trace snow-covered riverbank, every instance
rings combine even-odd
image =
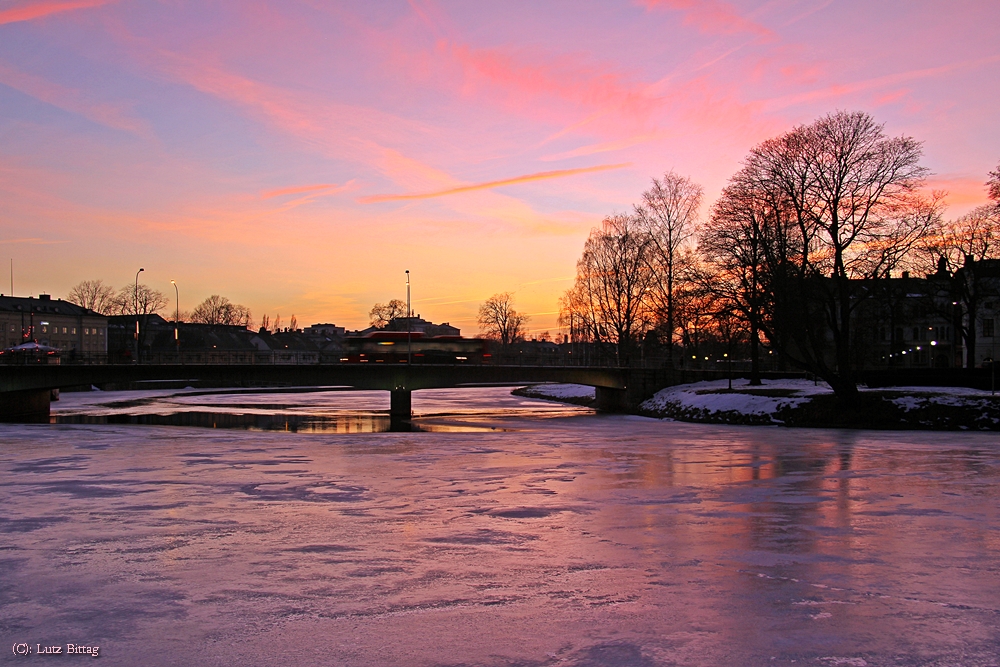
[[[846,426],[907,429],[1000,430],[1000,397],[977,389],[946,387],[902,387],[871,389],[861,387],[862,403],[858,410],[847,413],[836,401],[829,385],[799,379],[765,380],[761,386],[750,386],[747,379],[733,380],[731,390],[727,380],[708,381],[666,388],[640,405],[639,412],[647,416],[697,422],[739,424],[781,424],[793,426]],[[527,387],[514,391],[522,396],[587,405],[594,403],[594,388],[580,385],[553,384]]]

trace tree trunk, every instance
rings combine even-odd
[[[762,384],[760,376],[759,349],[759,333],[756,314],[752,312],[750,325],[750,343],[751,369],[749,386],[758,386]]]

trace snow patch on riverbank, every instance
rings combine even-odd
[[[665,388],[640,405],[642,414],[663,418],[673,418],[688,421],[755,424],[783,424],[795,409],[805,406],[818,398],[830,399],[834,391],[825,383],[799,379],[765,380],[758,386],[750,386],[748,379],[733,380],[731,390],[727,380],[708,381]],[[904,413],[913,413],[919,425],[928,425],[941,419],[941,409],[956,409],[950,419],[966,419],[981,429],[999,422],[993,414],[997,409],[997,400],[987,391],[961,387],[898,387],[876,388],[859,387],[861,393],[880,397]],[[964,428],[959,423],[951,427]]]
[[[594,387],[576,384],[538,384],[516,389],[512,393],[519,396],[571,403],[579,405],[590,405],[595,399],[596,393]]]
[[[670,387],[660,391],[641,405],[642,410],[657,413],[674,406],[686,410],[724,413],[729,412],[755,416],[772,415],[785,407],[795,407],[808,401],[815,395],[833,393],[826,383],[815,384],[806,380],[787,380],[765,381],[759,386],[750,386],[748,379],[733,380],[730,390],[728,380],[717,380]]]
[[[640,408],[643,413],[657,416],[704,421],[708,420],[744,423],[783,423],[775,415],[782,410],[797,407],[808,402],[816,395],[833,394],[828,384],[799,379],[765,380],[759,386],[750,386],[747,379],[734,379],[730,390],[729,380],[716,380],[669,387],[658,392],[651,398],[641,404]]]

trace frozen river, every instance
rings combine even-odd
[[[413,406],[426,433],[371,433],[388,397],[370,393],[176,395],[172,392],[66,395],[54,406],[62,416],[161,415],[176,412],[269,416],[264,424],[235,420],[236,429],[122,424],[0,425],[0,631],[7,664],[82,663],[87,654],[66,655],[66,645],[97,647],[104,665],[586,666],[737,665],[1000,665],[1000,445],[996,434],[806,430],[698,425],[616,416],[509,396],[508,389],[417,392]],[[280,415],[290,415],[298,433],[278,428]],[[60,646],[64,655],[35,655],[47,646]]]

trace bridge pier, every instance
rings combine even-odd
[[[629,391],[625,389],[597,386],[595,389],[595,406],[597,410],[604,412],[627,412],[629,408]]]
[[[411,390],[407,389],[398,388],[390,391],[390,431],[410,431],[410,421],[412,414]]]
[[[50,417],[50,403],[53,392],[49,389],[28,390],[0,392],[0,422],[7,423],[49,423]]]
[[[608,412],[631,412],[637,409],[643,401],[651,397],[659,390],[685,381],[683,374],[672,369],[623,369],[624,381],[625,386],[618,388],[595,386],[595,406],[598,410]],[[701,378],[687,379],[687,381],[696,381]]]

